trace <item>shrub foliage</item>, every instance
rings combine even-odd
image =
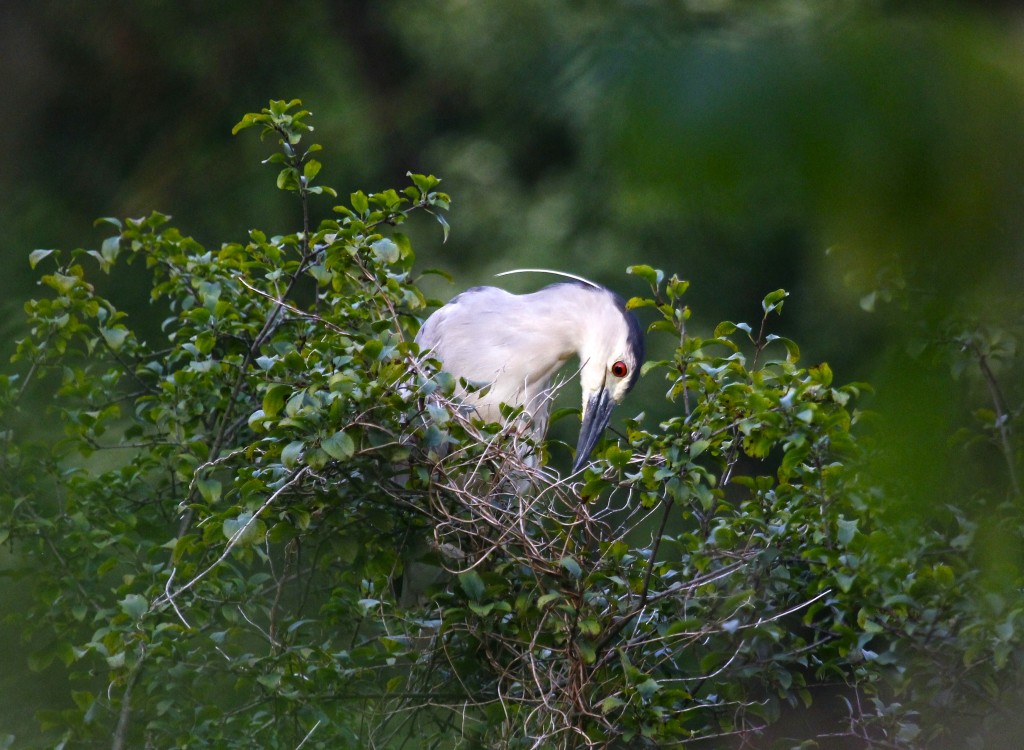
[[[805,710],[828,690],[835,710],[817,726],[774,734],[784,746],[828,737],[857,746],[911,747],[943,735],[934,716],[922,734],[920,712],[1013,691],[1021,609],[956,580],[971,573],[969,518],[942,527],[907,521],[896,531],[878,502],[882,490],[864,481],[864,454],[852,437],[862,385],[837,385],[827,364],[803,366],[797,344],[770,332],[787,296],[782,289],[766,295],[756,324],[723,321],[707,339],[688,332],[687,282],[640,264],[629,271],[650,283],[650,296],[629,301],[651,317],[651,334],[673,337],[673,356],[645,365],[645,378],[665,377],[669,416],[654,425],[641,415],[628,420],[624,436],[604,443],[582,475],[567,477],[525,460],[514,412],[504,424],[480,424],[451,402],[452,380],[423,360],[412,338],[427,308],[403,224],[414,211],[441,216],[450,203],[435,177],[411,174],[408,188],[357,193],[313,227],[311,196],[336,193],[318,182],[317,145],[305,146],[309,115],[298,102],[276,102],[238,123],[276,141],[277,186],[297,197],[298,231],[207,248],[175,229],[166,215],[101,222],[115,232],[98,250],[32,252],[46,293],[26,306],[30,332],[16,348],[17,372],[0,378],[3,414],[2,530],[34,592],[34,607],[18,616],[31,643],[33,669],[63,663],[75,685],[66,710],[39,717],[51,737],[76,746],[282,747],[397,747],[414,735],[421,746],[452,747],[458,739],[493,747],[655,746],[698,739],[726,747],[757,742],[790,709]],[[144,264],[160,326],[134,324],[89,278]],[[42,395],[51,429],[31,419]],[[957,680],[961,660],[972,679]]]

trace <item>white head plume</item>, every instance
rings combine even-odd
[[[498,277],[520,273],[544,273],[569,278],[587,285],[596,289],[602,289],[600,285],[585,278],[577,275],[565,272],[547,269],[533,268],[526,268],[522,269],[514,269],[495,274]]]

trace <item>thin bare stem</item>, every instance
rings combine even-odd
[[[976,358],[991,399],[995,413],[995,422],[999,436],[1000,447],[1007,465],[1008,475],[1014,496],[1020,497],[1021,489],[1017,475],[1015,458],[1009,430],[1010,415],[997,379],[990,366],[987,357],[977,344],[972,342],[969,346]]]

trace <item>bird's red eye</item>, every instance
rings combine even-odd
[[[623,378],[628,374],[629,370],[628,366],[621,360],[612,364],[610,370],[613,375],[619,378]]]

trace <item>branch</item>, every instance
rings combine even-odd
[[[1009,414],[997,380],[989,364],[986,356],[975,342],[971,342],[969,346],[977,358],[982,375],[988,389],[996,415],[995,421],[999,434],[1000,446],[1006,460],[1010,482],[1014,495],[1019,497],[1022,493],[1016,471],[1013,448],[1010,438],[1008,426]]]
[[[112,741],[111,750],[123,750],[126,746],[131,710],[131,700],[134,687],[140,674],[145,655],[144,647],[139,660],[129,672],[123,695],[118,721]]]

